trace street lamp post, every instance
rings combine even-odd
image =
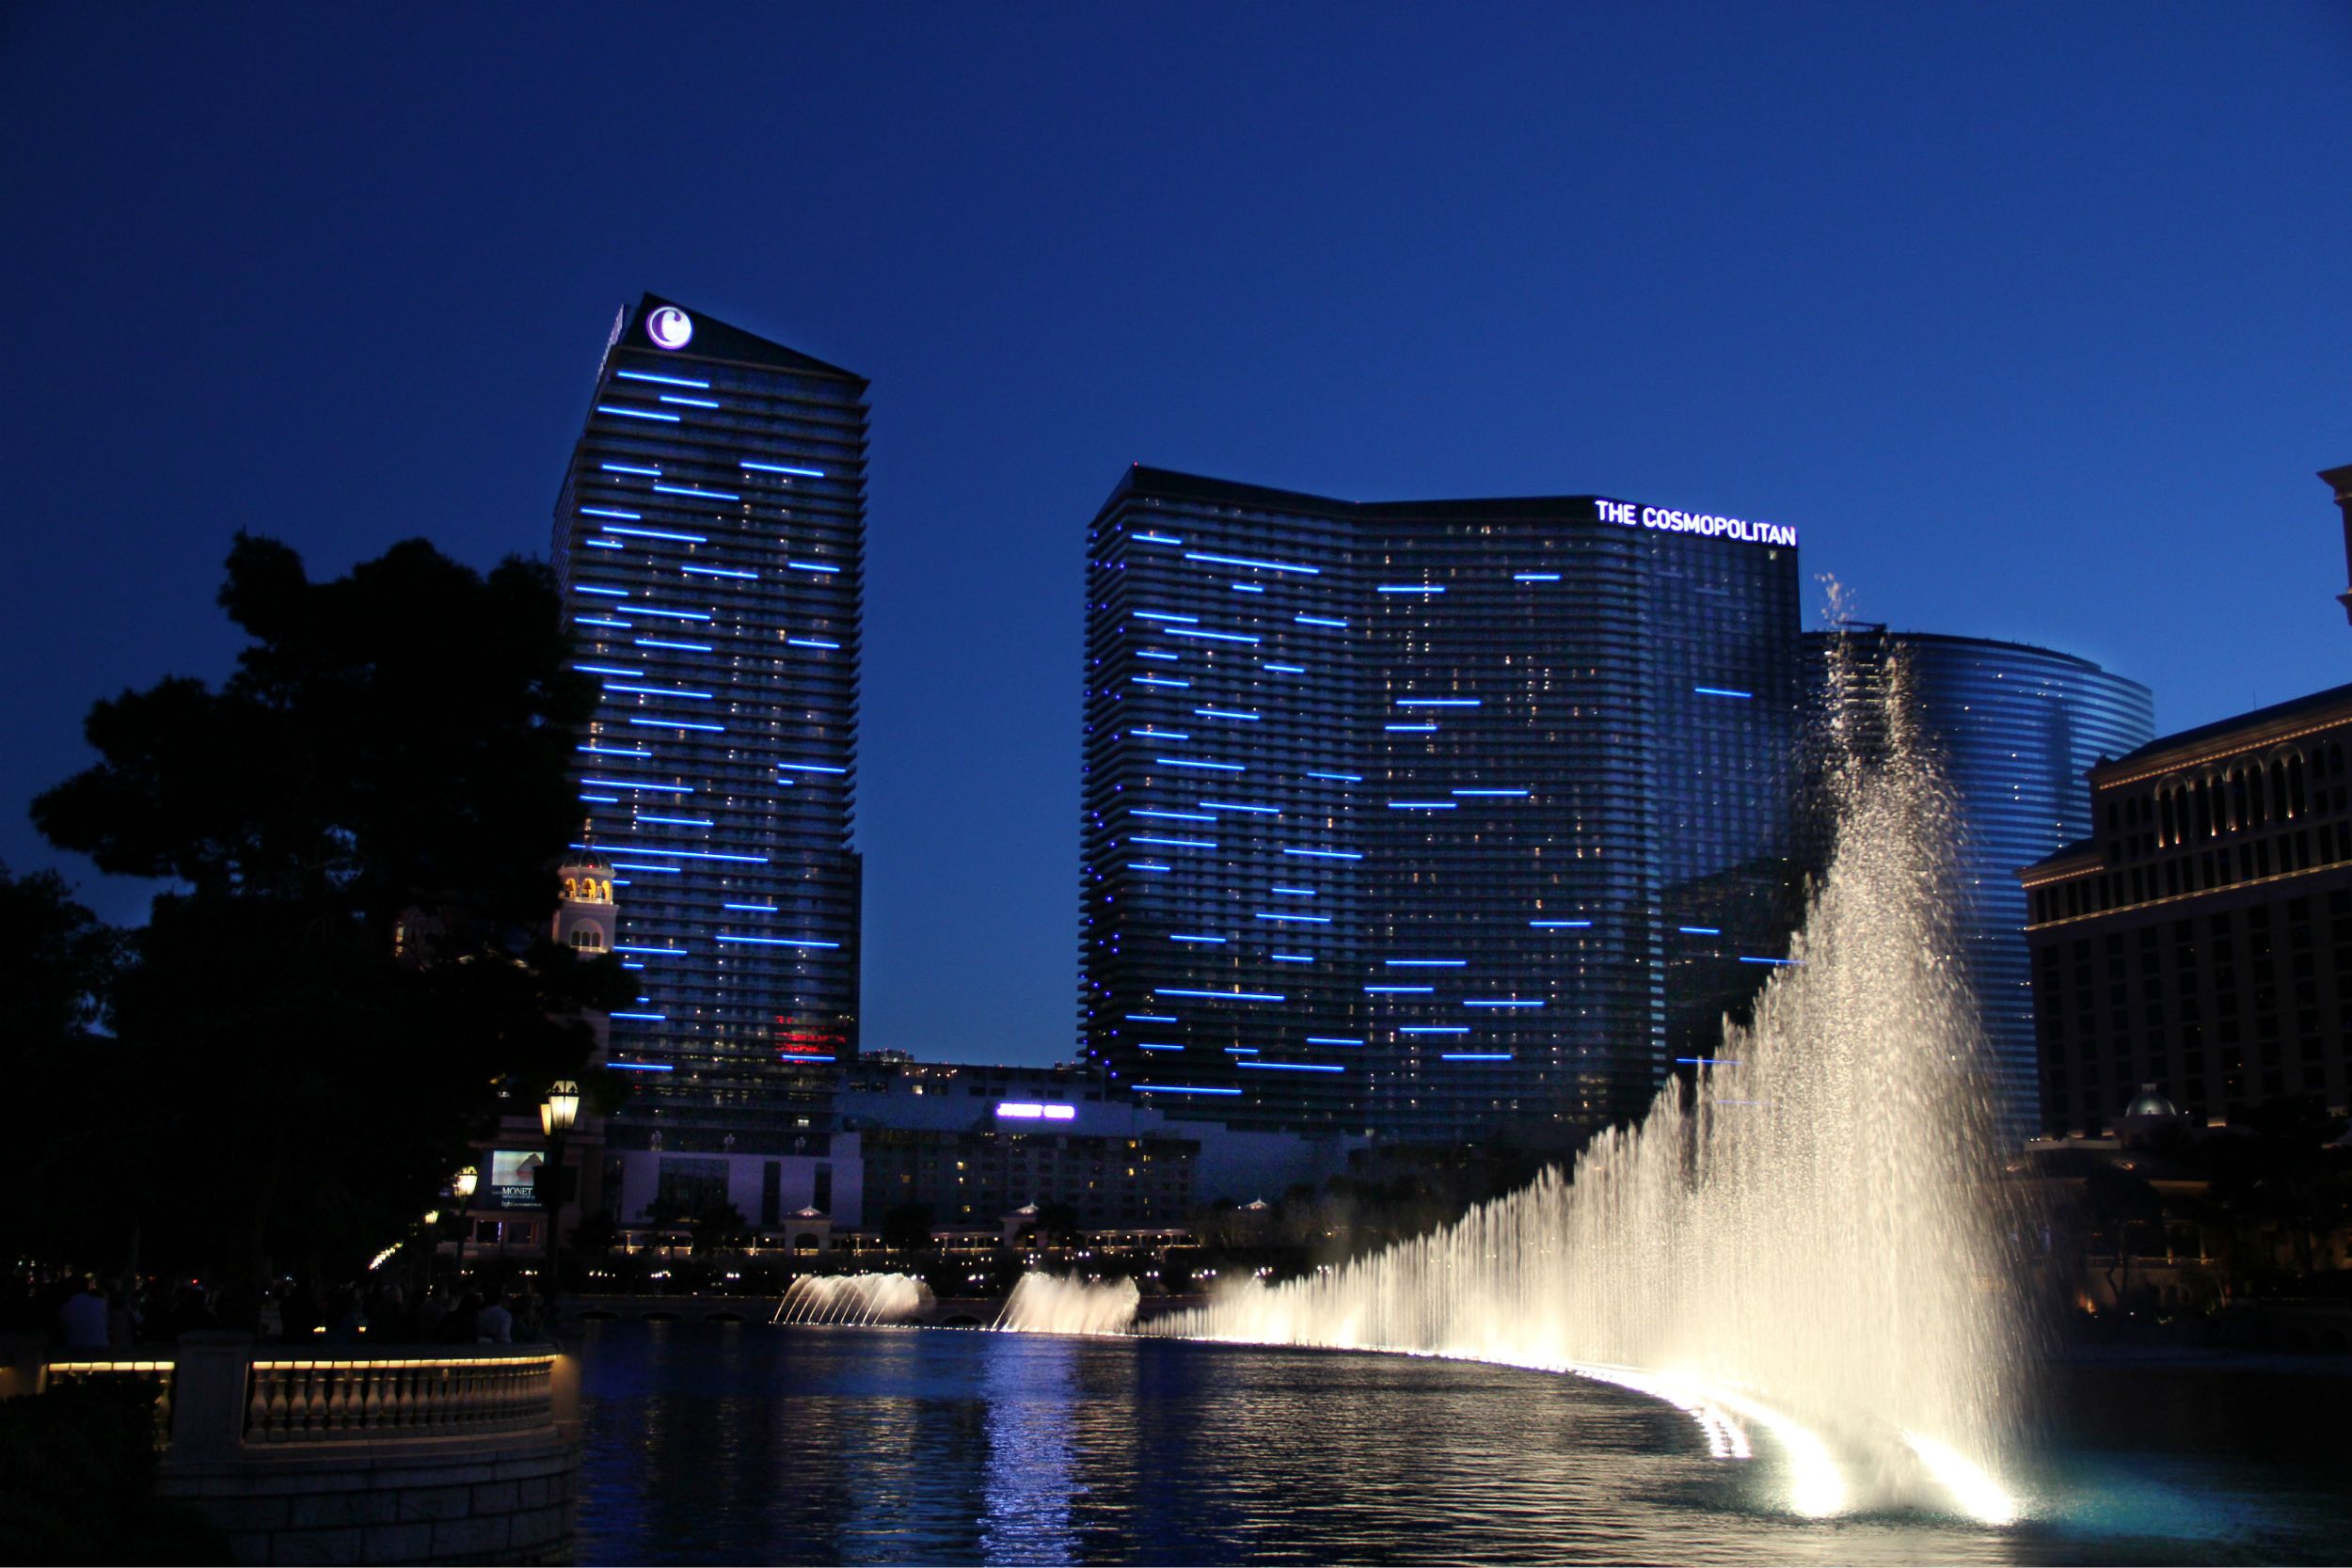
[[[542,1165],[541,1196],[547,1217],[548,1229],[542,1274],[542,1294],[548,1329],[551,1336],[555,1323],[562,1247],[562,1212],[570,1196],[569,1171],[565,1164],[566,1139],[576,1125],[580,1100],[579,1085],[564,1079],[552,1084],[539,1110],[542,1128],[548,1146],[547,1162]]]
[[[475,1166],[468,1165],[457,1171],[452,1179],[451,1189],[454,1200],[456,1227],[453,1266],[453,1291],[463,1275],[468,1242],[473,1224],[470,1213],[470,1201],[478,1188],[479,1173]]]

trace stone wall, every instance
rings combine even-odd
[[[575,1523],[580,1447],[577,1361],[548,1347],[262,1347],[243,1334],[190,1333],[164,1359],[51,1361],[40,1382],[130,1375],[162,1380],[168,1435],[161,1454],[160,1491],[195,1506],[226,1531],[237,1563],[530,1563],[569,1561]]]

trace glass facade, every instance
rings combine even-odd
[[[1643,1110],[1678,1056],[1702,1056],[1784,950],[1789,923],[1790,805],[1799,673],[1794,531],[1638,522],[1683,515],[1584,498],[1361,505],[1136,468],[1096,518],[1090,544],[1083,885],[1082,1037],[1087,1053],[1131,1091],[1187,1101],[1241,1124],[1374,1131],[1421,1142],[1509,1133],[1565,1144]]]
[[[2026,644],[1870,627],[1807,633],[1807,684],[1817,704],[1829,684],[1832,649],[1844,643],[1848,679],[1882,683],[1890,657],[1903,668],[1921,729],[1937,752],[1958,805],[1963,835],[1960,852],[1962,958],[1996,1059],[2001,1126],[2006,1136],[2021,1142],[2038,1127],[2037,1059],[2026,896],[2016,871],[2092,832],[2086,772],[2102,759],[2120,757],[2148,742],[2153,731],[2153,699],[2148,688],[2076,657]]]
[[[635,1006],[612,1016],[612,1065],[635,1074],[638,1091],[608,1131],[613,1148],[761,1152],[803,1151],[822,1129],[833,1065],[855,1058],[861,867],[850,845],[861,611],[866,385],[862,378],[649,295],[616,325],[558,507],[552,548],[581,670],[602,681],[602,698],[579,756],[580,847],[610,858],[619,911],[616,952],[640,981]]]

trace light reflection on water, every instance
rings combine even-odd
[[[2341,1377],[2166,1380],[2155,1397],[2147,1379],[2117,1372],[2103,1386],[2130,1402],[2106,1421],[2123,1440],[2069,1449],[2040,1478],[2052,1518],[2008,1531],[1915,1516],[1800,1522],[1774,1511],[1776,1454],[1743,1464],[1709,1458],[1700,1431],[1672,1407],[1608,1385],[1497,1367],[1402,1357],[1131,1339],[1077,1339],[946,1331],[590,1324],[582,1338],[588,1435],[578,1557],[582,1562],[1424,1562],[1428,1561],[1965,1562],[2342,1560],[2352,1544],[2352,1504],[2337,1489],[2343,1471],[2285,1443],[2295,1409],[2341,1406]]]

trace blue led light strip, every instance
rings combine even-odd
[[[1247,558],[1238,558],[1210,553],[1186,551],[1184,559],[1205,562],[1247,567],[1302,575],[1321,575],[1321,569],[1298,564]]]
[[[614,534],[695,544],[708,543],[707,537],[660,530],[622,528],[608,525],[604,531]]]
[[[1237,991],[1222,991],[1164,988],[1154,988],[1153,995],[1189,996],[1212,999],[1279,1003],[1288,1000],[1284,995],[1277,993],[1255,993]]]

